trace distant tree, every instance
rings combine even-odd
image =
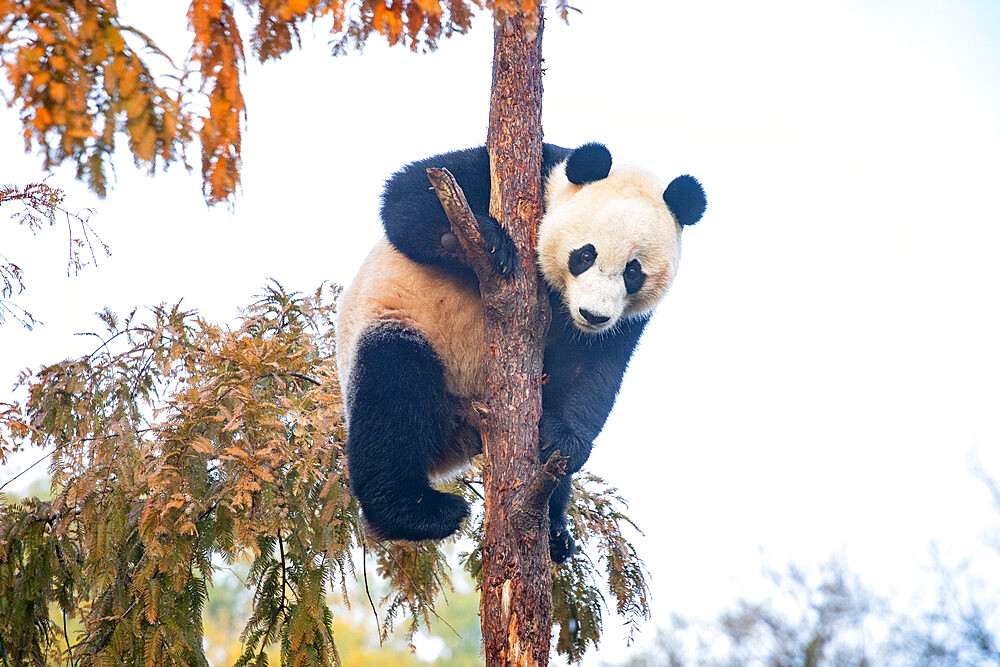
[[[906,614],[898,618],[891,644],[893,655],[900,657],[896,664],[916,667],[951,667],[955,665],[982,667],[1000,667],[1000,604],[997,597],[1000,592],[995,585],[972,576],[962,568],[947,568],[938,561],[936,565],[938,591],[933,607],[923,612]]]
[[[772,587],[756,601],[738,600],[714,622],[693,621],[677,616],[659,628],[654,643],[619,667],[734,667],[746,665],[767,665],[771,667],[1000,667],[1000,592],[995,584],[972,575],[966,565],[957,568],[945,566],[934,549],[935,580],[928,582],[937,588],[930,601],[901,608],[872,594],[841,560],[833,559],[818,568],[789,567],[785,573],[768,572]],[[974,460],[971,471],[989,489],[995,509],[1000,513],[1000,485]],[[1000,552],[1000,535],[994,525],[990,552],[979,557],[993,562],[982,571],[995,571]]]
[[[953,665],[1000,666],[1000,591],[995,580],[987,581],[971,573],[968,562],[958,567],[945,566],[936,548],[932,552],[938,587],[934,608],[922,613],[904,615],[900,621],[892,643],[896,653],[906,657],[914,667],[949,667]],[[1000,486],[974,453],[970,455],[970,471],[989,492],[996,515],[1000,517]],[[990,528],[987,545],[992,548],[993,563],[980,570],[996,572],[1000,561],[1000,528],[996,524]]]
[[[624,663],[620,667],[649,667],[665,665],[672,667],[734,667],[746,665],[766,665],[770,667],[872,667],[886,664],[889,656],[884,639],[889,621],[885,604],[870,593],[840,561],[833,560],[813,572],[790,566],[785,573],[768,573],[774,585],[770,592],[758,601],[739,600],[714,623],[693,622],[676,615],[669,626],[661,626],[653,646]]]

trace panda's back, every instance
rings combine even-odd
[[[433,347],[444,368],[446,390],[457,396],[477,399],[482,397],[485,380],[482,355],[484,347],[483,311],[477,284],[412,260],[394,248],[387,239],[382,238],[368,255],[353,282],[342,294],[338,303],[337,340],[337,360],[341,383],[349,382],[355,353],[366,332],[381,324],[403,325],[420,333]]]

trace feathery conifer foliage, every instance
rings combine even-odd
[[[261,62],[278,59],[300,42],[300,28],[307,23],[328,29],[334,56],[363,46],[374,32],[413,50],[434,50],[441,38],[467,32],[476,8],[497,9],[537,16],[540,0],[240,0],[249,20],[243,21],[233,0],[191,0],[186,14],[193,39],[186,58],[172,57],[158,47],[147,30],[124,22],[115,0],[0,0],[0,58],[11,91],[10,104],[20,110],[26,151],[38,148],[45,169],[68,162],[75,165],[77,177],[102,197],[107,191],[107,171],[118,137],[124,137],[137,165],[150,170],[180,162],[187,166],[185,151],[196,135],[200,141],[204,197],[211,204],[231,200],[240,183],[242,127],[247,111],[241,89],[245,52],[240,25],[252,22],[249,37],[250,52]],[[567,0],[556,0],[555,11],[565,19],[571,9]]]
[[[52,499],[29,498],[0,504],[0,665],[204,665],[202,614],[211,577],[237,560],[248,562],[252,603],[242,635],[243,655],[236,665],[266,665],[265,647],[279,646],[283,665],[330,665],[339,663],[327,594],[347,595],[347,580],[357,576],[354,559],[363,545],[390,588],[380,613],[383,637],[401,622],[409,636],[436,616],[435,603],[452,585],[440,544],[376,543],[366,540],[346,475],[340,395],[335,373],[332,288],[301,297],[272,283],[231,328],[215,324],[178,305],[133,312],[122,318],[107,310],[100,314],[105,332],[94,335],[93,353],[53,364],[21,379],[28,395],[23,411],[11,405],[9,418],[1,423],[0,456],[27,445],[51,448]],[[590,476],[577,486],[571,521],[575,537],[600,559],[595,564],[584,553],[554,571],[555,620],[559,625],[558,649],[574,660],[599,640],[606,606],[598,585],[603,568],[617,611],[628,624],[649,614],[643,566],[621,530],[628,522],[620,496],[600,480]],[[463,560],[478,581],[482,513],[458,537],[475,546]],[[476,494],[470,481],[452,489],[475,501]],[[83,627],[71,637],[67,618]]]

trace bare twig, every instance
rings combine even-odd
[[[363,553],[362,557],[363,575],[364,584],[367,597],[372,609],[374,617],[376,621],[376,629],[379,637],[380,647],[383,645],[383,640],[380,623],[378,617],[376,607],[372,599],[369,588],[369,584],[367,576],[366,559],[367,561],[367,544],[362,542]]]
[[[16,475],[2,484],[0,486],[0,490],[1,490],[14,481],[29,471],[40,463],[44,461],[50,457],[54,452],[49,452],[33,463]]]
[[[130,606],[120,615],[101,618],[100,621],[109,620],[113,620],[114,622],[103,637],[95,643],[95,638],[84,641],[91,645],[90,654],[99,654],[109,644],[116,628],[124,617],[131,613],[138,603],[140,599],[136,598]],[[150,581],[158,575],[158,569],[150,579]]]
[[[463,477],[459,480],[462,484],[466,486],[477,496],[482,500],[485,501],[484,497],[472,484],[469,480]]]
[[[67,651],[67,660],[72,667],[76,666],[76,661],[72,657],[72,651],[73,647],[71,644],[69,634],[68,635],[67,619],[65,610],[61,610],[62,614],[62,620],[64,635],[67,646],[66,653]]]
[[[294,372],[286,372],[286,374],[290,376],[310,383],[315,386],[319,386],[323,383],[315,379],[300,373]]]
[[[280,604],[277,616],[279,619],[283,616],[286,604],[286,590],[288,586],[286,576],[286,567],[283,540],[280,528],[277,532],[281,570],[282,584],[282,591]]]

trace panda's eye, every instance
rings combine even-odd
[[[568,264],[569,271],[573,276],[577,276],[584,272],[592,266],[596,260],[597,254],[596,248],[592,244],[588,244],[571,252],[569,257]]]
[[[632,259],[626,266],[623,275],[627,293],[632,295],[640,290],[644,283],[646,275],[642,270],[641,264],[638,259]]]

